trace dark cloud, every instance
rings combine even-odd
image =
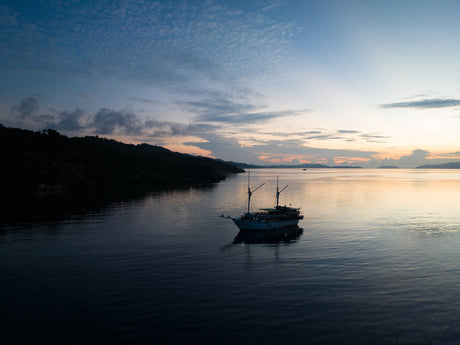
[[[337,130],[337,133],[346,134],[355,134],[360,133],[360,131],[354,130]]]
[[[179,136],[188,135],[194,131],[194,125],[178,123],[153,119],[144,120],[132,111],[126,110],[114,110],[106,108],[102,108],[93,116],[86,113],[81,109],[58,111],[59,110],[49,108],[46,113],[39,113],[39,106],[37,101],[34,97],[29,97],[20,102],[18,105],[13,106],[11,111],[17,119],[17,125],[26,125],[35,129],[43,129],[50,128],[66,132],[94,133],[104,135],[122,135],[156,137]]]
[[[92,124],[98,134],[117,135],[117,134],[128,135],[139,135],[153,137],[181,136],[190,134],[193,130],[193,126],[184,124],[166,121],[151,120],[143,121],[134,113],[130,111],[124,110],[117,111],[103,108],[95,115]]]
[[[380,135],[372,134],[363,134],[359,136],[362,136],[360,137],[367,138],[376,138],[374,139],[381,138],[387,138],[389,137]]]
[[[131,101],[140,103],[155,104],[159,104],[159,102],[152,100],[144,98],[132,98],[128,100]]]
[[[123,110],[119,111],[111,110],[106,108],[102,108],[94,117],[92,124],[95,128],[98,134],[118,134],[139,135],[141,132],[141,123],[138,118],[134,113],[127,111]]]
[[[47,108],[43,113],[40,109],[37,98],[33,97],[28,97],[20,102],[19,104],[12,106],[11,111],[13,123],[18,126],[24,126],[28,128],[39,129],[51,128],[57,130],[74,132],[75,131],[84,130],[87,116],[84,111],[78,108],[72,111],[67,110],[61,111],[51,108]]]
[[[64,111],[59,113],[58,119],[57,126],[59,130],[71,131],[75,131],[83,129],[84,127],[83,121],[85,117],[85,114],[83,110],[77,108],[73,111]],[[51,127],[53,126],[48,126]]]
[[[150,120],[146,121],[143,127],[145,132],[147,132],[149,136],[154,137],[180,136],[189,135],[194,131],[194,126],[189,124],[187,125],[184,124],[165,121]],[[152,129],[154,131],[148,131]]]
[[[334,135],[328,134],[321,134],[323,135],[319,135],[309,136],[305,138],[307,139],[324,140],[339,139],[343,139],[340,137],[338,137]]]
[[[32,97],[28,97],[20,102],[18,105],[14,105],[11,109],[11,113],[18,116],[23,119],[31,117],[37,114],[39,110],[38,100],[36,98]]]
[[[364,139],[368,142],[380,143],[387,142],[386,138],[387,139],[391,138],[390,137],[376,134],[361,134],[360,137]]]
[[[438,108],[458,106],[460,105],[460,99],[447,99],[434,98],[430,99],[426,99],[415,101],[402,102],[382,104],[378,107],[382,108],[410,108],[425,109]]]

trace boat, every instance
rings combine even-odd
[[[263,183],[253,190],[252,191],[249,184],[250,174],[248,174],[248,203],[247,212],[240,217],[236,218],[228,217],[237,225],[240,230],[264,230],[279,229],[289,227],[297,226],[299,221],[304,218],[300,212],[300,208],[296,208],[287,206],[279,206],[279,196],[288,187],[287,185],[280,190],[278,186],[279,177],[277,177],[276,200],[276,206],[273,208],[265,208],[255,212],[250,212],[250,203],[252,194],[262,187],[266,183]]]

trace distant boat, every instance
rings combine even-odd
[[[278,185],[278,176],[277,178],[276,201],[276,206],[273,208],[267,208],[261,209],[257,212],[250,212],[250,202],[252,194],[262,187],[266,183],[263,183],[253,190],[251,191],[249,184],[250,176],[248,176],[248,211],[239,218],[234,218],[228,217],[237,225],[240,230],[263,230],[278,229],[296,226],[300,220],[304,218],[300,213],[300,208],[297,208],[279,205],[279,195],[288,187],[287,185],[279,191]]]

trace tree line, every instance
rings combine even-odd
[[[122,143],[114,140],[91,136],[70,138],[51,129],[36,132],[22,129],[4,127],[0,124],[0,137],[1,181],[2,189],[73,188],[105,186],[152,185],[159,185],[216,182],[224,179],[226,174],[242,172],[243,170],[230,163],[214,159],[173,152],[161,147],[144,144],[134,145]]]

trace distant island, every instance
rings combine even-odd
[[[452,162],[448,163],[433,165],[429,165],[431,164],[419,166],[418,165],[417,169],[460,169],[460,162]]]
[[[173,152],[161,147],[145,144],[133,145],[94,136],[68,138],[52,129],[36,132],[20,129],[3,127],[0,123],[0,135],[1,171],[0,187],[4,190],[34,190],[38,189],[49,190],[72,189],[85,187],[182,184],[217,182],[225,178],[226,174],[244,172],[241,168],[221,160]]]
[[[377,167],[377,169],[399,169],[399,167],[392,165],[387,165],[383,166]]]
[[[261,169],[284,168],[288,168],[309,169],[313,169],[317,168],[322,169],[336,169],[340,168],[347,169],[362,169],[362,167],[356,166],[331,166],[320,164],[308,164],[286,165],[256,165],[234,162],[230,162],[228,163],[232,163],[238,167],[244,169]]]

